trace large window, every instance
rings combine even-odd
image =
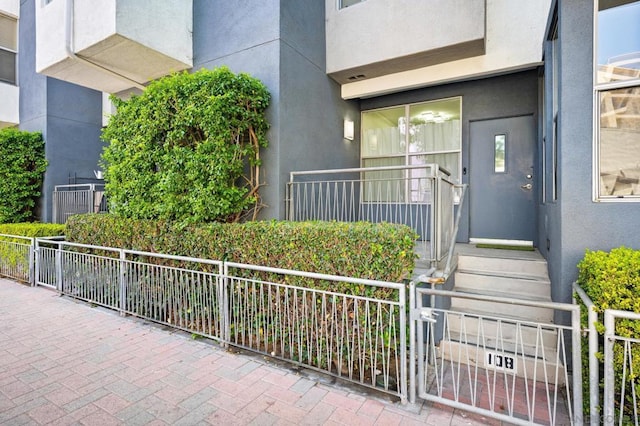
[[[450,172],[452,180],[460,183],[461,147],[461,97],[362,112],[362,136],[361,159],[363,167],[421,165],[434,163]],[[372,178],[393,180],[416,179],[426,174],[425,169],[413,169],[408,171],[378,172],[379,176],[369,173],[368,179]],[[424,193],[421,188],[409,188],[410,193],[407,197],[413,202],[424,201],[420,193]],[[404,191],[400,186],[393,186],[398,191]]]
[[[0,14],[0,82],[16,84],[16,68],[17,46],[17,20],[13,18]]]
[[[628,200],[640,201],[640,24],[640,1],[600,0],[596,16],[597,35],[596,39],[595,100],[597,108],[597,116],[595,154],[596,161],[595,172],[597,177],[594,187],[594,198],[601,201]]]

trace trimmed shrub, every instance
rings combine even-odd
[[[141,95],[125,100],[111,97],[117,109],[101,136],[108,144],[102,155],[101,164],[105,172],[105,187],[110,211],[120,216],[138,219],[162,219],[193,223],[218,221],[233,222],[245,218],[255,218],[262,205],[259,193],[261,174],[260,148],[266,147],[268,125],[264,113],[271,98],[266,88],[260,81],[245,74],[235,74],[225,67],[212,70],[203,69],[191,74],[185,72],[172,75],[152,82]]]
[[[413,230],[404,225],[367,223],[262,221],[237,224],[215,224],[186,225],[168,221],[136,220],[101,214],[89,214],[71,216],[66,225],[66,240],[101,246],[129,248],[136,250],[211,259],[344,276],[395,282],[399,282],[410,277],[414,264],[414,245],[417,237]]]
[[[15,129],[1,129],[0,134],[0,223],[15,223],[34,220],[36,202],[41,193],[43,177],[47,164],[45,157],[44,142],[41,134],[36,132],[28,132]]]
[[[12,223],[10,224],[0,224],[0,234],[14,235],[34,238],[36,237],[59,236],[64,235],[65,225],[61,224],[39,223]]]
[[[630,311],[640,313],[640,251],[624,247],[619,247],[608,252],[598,251],[587,251],[582,261],[578,264],[579,272],[578,283],[592,300],[598,313],[602,313],[607,309]],[[633,415],[633,402],[631,398],[631,382],[635,380],[635,394],[640,396],[640,345],[634,343],[631,348],[633,375],[629,375],[629,368],[627,364],[626,401],[624,408],[624,415]],[[620,401],[623,367],[624,369],[624,344],[618,341],[614,346],[614,362],[616,390],[616,404]],[[640,334],[640,321],[617,319],[615,332],[619,336],[637,338]],[[604,324],[598,323],[596,327],[600,336],[604,335]],[[582,326],[587,327],[586,315],[582,317]],[[588,362],[586,358],[587,353],[583,348],[583,362]],[[603,353],[597,353],[598,357],[603,361]]]

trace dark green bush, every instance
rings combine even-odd
[[[266,88],[260,81],[245,74],[235,74],[225,67],[212,70],[204,69],[194,73],[179,73],[152,82],[141,95],[125,100],[112,97],[117,109],[101,136],[108,144],[103,153],[101,163],[105,173],[106,190],[110,211],[120,216],[141,219],[162,219],[193,223],[218,221],[225,222],[237,221],[244,217],[254,218],[262,205],[259,194],[261,175],[259,149],[267,146],[266,134],[268,127],[264,112],[269,103],[270,96]]]
[[[416,235],[410,228],[402,225],[364,223],[260,221],[240,224],[216,224],[186,225],[168,221],[136,220],[121,218],[114,215],[90,214],[72,216],[67,222],[65,234],[68,240],[94,245],[129,248],[138,250],[219,260],[328,274],[395,282],[399,282],[409,277],[414,265],[414,246]]]
[[[15,223],[34,220],[36,202],[41,193],[43,175],[47,166],[44,149],[44,143],[41,133],[21,131],[14,129],[1,129],[0,134],[0,223]]]
[[[594,303],[596,311],[601,314],[607,309],[630,311],[640,313],[640,251],[624,247],[619,247],[608,252],[598,251],[587,251],[584,258],[578,265],[579,271],[578,283],[585,291]],[[635,380],[635,393],[640,396],[640,345],[634,343],[631,347],[634,374],[627,377],[626,388],[627,402],[624,408],[626,415],[633,415],[631,392],[632,381]],[[614,345],[614,366],[616,373],[616,401],[620,401],[620,395],[624,362],[624,345],[619,342]],[[637,338],[640,334],[640,321],[617,319],[615,332],[619,336]],[[604,333],[604,324],[598,323],[596,327],[601,337]],[[586,324],[586,316],[583,316],[583,328]],[[583,361],[586,365],[585,353],[583,348]],[[603,353],[598,353],[599,358],[603,360]],[[627,364],[627,373],[629,368]]]

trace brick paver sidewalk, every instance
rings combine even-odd
[[[354,424],[373,425],[423,424],[440,425],[485,424],[487,419],[474,420],[460,412],[425,404],[404,406],[367,393],[358,387],[341,387],[294,372],[257,356],[230,353],[207,341],[193,340],[186,333],[176,332],[138,320],[120,317],[116,313],[75,301],[43,288],[32,288],[0,278],[0,424],[14,425],[31,424],[135,425],[256,424]]]

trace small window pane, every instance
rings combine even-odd
[[[340,9],[348,7],[366,0],[339,0],[339,7]]]
[[[16,83],[16,54],[8,51],[0,50],[0,81],[9,83],[14,84]]]
[[[600,92],[600,105],[599,186],[600,196],[605,196],[619,197],[640,195],[640,121],[637,115],[637,109],[640,105],[640,87],[604,91]]]
[[[405,107],[395,107],[386,109],[368,112],[362,115],[362,157],[373,157],[404,154],[406,150],[406,132]]]
[[[506,135],[503,134],[494,136],[494,169],[495,173],[504,173],[506,170],[505,162],[506,154],[505,156],[506,148]]]
[[[16,19],[12,18],[2,15],[0,15],[0,48],[16,51],[17,49],[17,23]]]
[[[600,0],[597,18],[598,22],[597,51],[598,68],[597,73],[597,83],[603,83],[636,79],[640,79],[640,24],[640,1],[620,1]]]

